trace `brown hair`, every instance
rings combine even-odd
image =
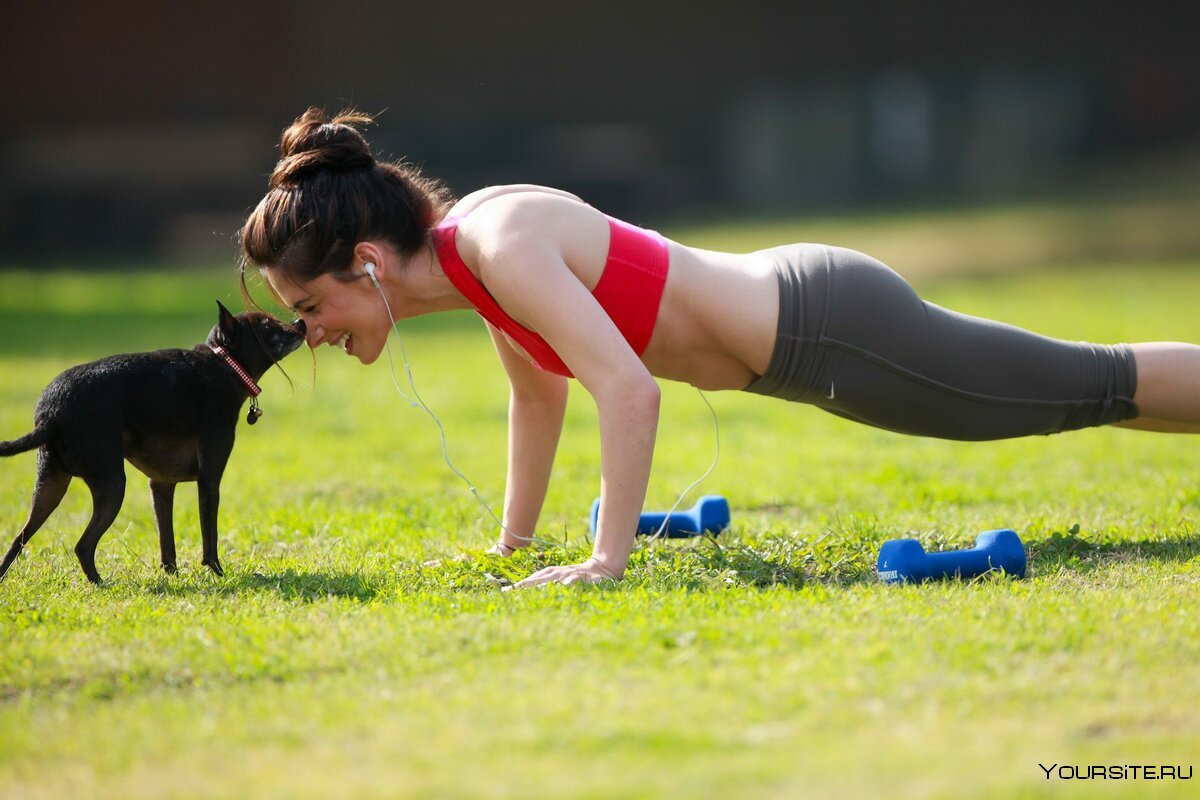
[[[283,132],[280,144],[280,158],[270,177],[268,192],[247,219],[241,230],[243,294],[246,265],[279,269],[296,282],[305,282],[327,273],[348,281],[354,245],[369,238],[386,241],[402,254],[411,255],[421,247],[430,228],[447,212],[454,198],[441,182],[423,176],[416,167],[402,162],[377,161],[357,126],[374,123],[371,117],[349,108],[331,119],[322,108],[311,107]]]

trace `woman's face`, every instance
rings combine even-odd
[[[281,301],[300,316],[307,326],[307,344],[312,348],[325,344],[341,347],[346,354],[356,357],[364,364],[371,364],[378,358],[385,344],[388,328],[382,300],[365,274],[361,279],[347,282],[338,280],[328,273],[301,284],[295,283],[278,270],[268,268],[262,270],[265,278]]]

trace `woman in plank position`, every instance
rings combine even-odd
[[[1052,339],[1010,326],[946,310],[921,300],[905,281],[881,262],[853,250],[817,244],[790,244],[741,255],[696,249],[605,215],[568,192],[532,185],[491,186],[454,201],[442,186],[408,165],[376,161],[358,127],[372,120],[351,112],[332,119],[313,107],[285,131],[268,191],[240,232],[246,264],[259,268],[277,298],[305,320],[310,346],[337,345],[367,365],[380,356],[394,321],[450,309],[475,309],[484,319],[510,383],[508,475],[500,536],[492,551],[507,556],[533,539],[563,421],[569,377],[579,380],[598,408],[601,443],[601,504],[592,557],[581,564],[543,568],[516,585],[620,579],[626,567],[647,488],[659,416],[659,377],[711,390],[741,390],[807,403],[857,422],[915,435],[964,440],[998,439],[1110,425],[1164,432],[1200,432],[1200,346],[1180,343],[1101,345]]]

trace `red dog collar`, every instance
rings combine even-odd
[[[250,407],[247,416],[247,424],[254,425],[262,415],[262,411],[257,402],[257,396],[261,393],[261,389],[238,362],[221,346],[208,344],[214,354],[221,356],[239,378],[251,395]]]
[[[223,358],[243,383],[253,398],[256,397],[261,393],[261,389],[236,360],[230,355],[226,349],[220,346],[210,344],[209,346],[213,353]]]

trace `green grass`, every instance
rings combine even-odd
[[[160,574],[149,492],[132,467],[125,507],[98,550],[104,587],[89,586],[70,551],[91,510],[79,482],[0,587],[0,798],[285,797],[1176,797],[1193,796],[1193,781],[1048,781],[1038,764],[1197,764],[1200,760],[1200,498],[1196,440],[1107,429],[979,445],[915,439],[853,425],[813,409],[731,392],[710,396],[721,420],[722,462],[701,491],[726,494],[734,508],[735,527],[718,539],[639,546],[621,585],[501,593],[488,576],[514,577],[585,554],[586,514],[598,490],[599,458],[595,410],[576,385],[541,533],[565,544],[505,561],[479,555],[496,534],[488,518],[441,460],[435,427],[396,395],[384,361],[369,369],[326,349],[315,373],[304,351],[285,362],[296,389],[276,371],[264,380],[262,424],[243,428],[221,491],[223,579],[201,570],[194,491],[182,486],[176,508],[181,574]],[[0,437],[12,438],[30,429],[32,406],[45,383],[66,366],[115,351],[192,345],[215,318],[211,298],[238,301],[232,271],[160,274],[0,273]],[[1068,338],[1200,340],[1200,268],[1185,260],[1172,263],[1121,263],[921,284],[933,301]],[[468,313],[404,325],[420,393],[446,422],[452,458],[495,503],[503,493],[506,384],[479,323]],[[979,530],[1015,527],[1030,547],[1031,578],[889,588],[873,582],[873,559],[882,540],[911,534],[931,548],[967,546]],[[712,459],[712,426],[693,389],[668,385],[648,506],[665,507]],[[25,517],[34,458],[0,459],[0,520],[6,545]]]

